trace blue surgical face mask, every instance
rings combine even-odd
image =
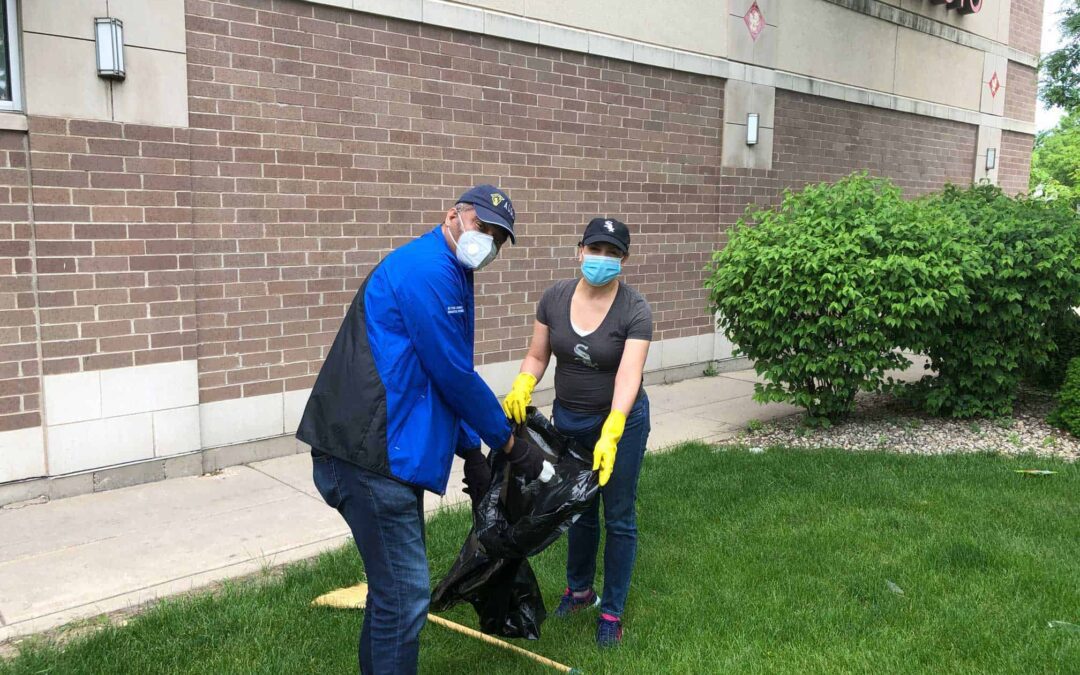
[[[600,255],[585,255],[581,267],[584,278],[592,286],[604,286],[617,277],[621,271],[621,259]]]

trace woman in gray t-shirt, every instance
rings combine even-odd
[[[650,427],[649,400],[642,386],[642,374],[652,336],[652,312],[645,298],[617,278],[629,253],[630,235],[626,225],[612,218],[595,218],[588,224],[578,250],[583,278],[557,282],[544,293],[538,307],[531,345],[504,406],[508,416],[521,423],[534,386],[546,371],[552,354],[556,357],[554,423],[559,430],[594,450],[594,470],[599,471],[600,496],[571,527],[568,534],[567,588],[555,613],[559,617],[592,607],[601,607],[596,640],[601,647],[617,644],[622,640],[622,618],[637,548],[636,487]],[[600,536],[598,510],[602,499],[607,537],[604,555],[604,586],[602,599],[593,589]]]

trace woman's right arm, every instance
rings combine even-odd
[[[535,320],[533,333],[528,352],[521,365],[520,372],[526,372],[534,376],[538,382],[542,379],[550,361],[551,353],[549,338],[549,327]]]
[[[532,392],[536,384],[544,375],[551,355],[548,326],[537,320],[534,324],[534,333],[527,354],[522,363],[519,373],[516,377],[511,389],[503,401],[503,409],[507,417],[517,424],[525,422],[526,408],[530,405]]]

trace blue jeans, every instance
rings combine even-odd
[[[603,500],[605,528],[607,536],[604,554],[604,585],[601,601],[601,612],[621,617],[626,603],[637,548],[636,493],[641,466],[651,425],[648,396],[643,395],[635,405],[627,419],[624,433],[618,445],[614,468],[608,483],[600,491],[600,495],[571,527],[568,533],[567,583],[571,591],[585,591],[593,587],[600,538],[599,519],[599,502]],[[606,415],[583,414],[566,409],[556,400],[553,411],[553,421],[558,430],[576,440],[591,450],[599,437]]]
[[[335,457],[312,450],[314,484],[326,503],[339,511],[350,528],[364,565],[369,587],[359,641],[359,670],[366,675],[412,674],[417,672],[420,632],[426,620],[430,596],[430,582],[424,535],[423,490],[387,478]]]

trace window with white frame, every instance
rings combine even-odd
[[[17,17],[16,0],[0,0],[0,23],[2,27],[0,34],[0,111],[8,111],[21,110],[21,98],[19,48],[19,33],[17,23]]]

